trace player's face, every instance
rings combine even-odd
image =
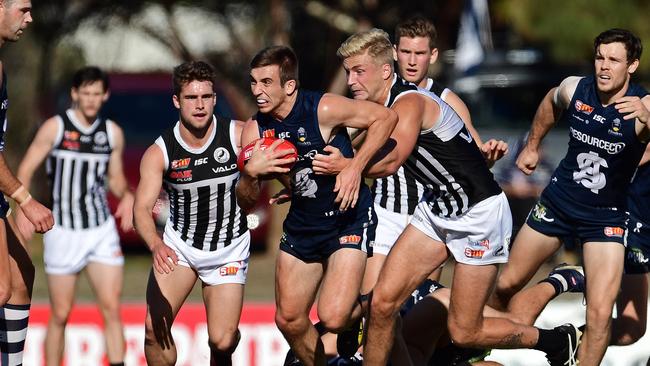
[[[363,100],[367,100],[375,102],[382,102],[380,99],[384,96],[386,89],[386,85],[385,81],[387,77],[391,77],[390,66],[380,64],[369,55],[366,53],[349,57],[343,60],[343,65],[347,74],[347,83],[354,99]]]
[[[429,65],[434,63],[437,58],[437,48],[431,49],[429,43],[429,37],[400,37],[398,44],[395,47],[395,57],[400,75],[406,80],[415,84],[419,84],[427,75]]]
[[[598,46],[595,58],[595,71],[598,90],[604,93],[615,93],[622,89],[629,80],[630,74],[634,72],[638,65],[638,59],[628,63],[626,50],[624,44],[619,42],[614,43],[604,44]]]
[[[256,104],[260,112],[265,113],[271,113],[279,108],[285,102],[288,92],[291,92],[287,89],[289,81],[285,85],[281,85],[280,73],[280,69],[278,65],[269,65],[251,69],[250,76],[250,85],[252,94],[255,98]]]
[[[5,41],[17,41],[20,37],[28,24],[32,22],[31,11],[31,0],[14,0],[8,4],[6,0],[3,0],[0,6],[0,24],[2,40]]]
[[[100,81],[94,81],[94,82],[83,84],[78,88],[72,88],[71,95],[75,108],[81,112],[87,120],[91,121],[95,119],[99,112],[103,104],[108,99],[108,91],[104,89],[104,84]]]
[[[193,129],[198,130],[205,128],[212,122],[214,107],[216,103],[216,96],[213,90],[213,83],[209,81],[203,81],[193,80],[183,85],[178,96],[174,95],[173,100],[175,107],[179,110],[181,121]]]

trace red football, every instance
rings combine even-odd
[[[239,171],[243,171],[245,165],[250,158],[252,154],[255,145],[260,139],[253,141],[244,147],[242,149],[238,156],[237,163]],[[297,159],[298,156],[296,147],[289,141],[284,140],[276,147],[275,151],[280,151],[285,150],[289,152],[283,158],[288,158],[293,157]],[[261,138],[262,142],[260,146],[260,150],[265,150],[278,139],[265,137]],[[295,163],[295,162],[289,163],[284,165],[284,167],[291,169]]]

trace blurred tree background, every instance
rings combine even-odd
[[[169,71],[172,65],[191,59],[206,59],[218,69],[224,94],[232,101],[235,117],[246,118],[255,110],[248,91],[247,64],[254,53],[264,46],[274,44],[290,44],[301,58],[301,82],[306,88],[329,89],[343,94],[345,88],[339,61],[335,55],[336,48],[350,33],[371,27],[383,28],[390,33],[398,21],[416,13],[424,14],[435,22],[439,33],[439,49],[444,50],[454,48],[463,0],[433,1],[340,0],[334,1],[244,0],[144,1],[114,0],[52,0],[34,2],[34,22],[20,43],[3,47],[1,56],[9,73],[10,93],[13,107],[10,111],[10,158],[20,155],[36,125],[55,109],[53,96],[67,89],[69,76],[77,67],[93,61],[93,50],[101,50],[103,56],[113,51],[109,59],[117,60],[101,66],[113,72]],[[577,1],[493,0],[490,4],[495,48],[534,47],[542,49],[558,64],[582,64],[589,62],[592,52],[591,40],[598,32],[611,27],[624,27],[633,30],[643,39],[650,39],[650,24],[644,16],[650,12],[650,2],[639,0],[610,1],[606,0]],[[152,64],[140,61],[142,68],[125,67],[118,59],[126,57],[124,43],[129,39],[123,32],[137,34],[144,43],[161,48],[167,63]],[[647,73],[650,69],[650,60],[647,56],[642,62],[641,72]],[[211,38],[224,40],[216,46],[210,43]],[[121,36],[109,36],[122,31]]]

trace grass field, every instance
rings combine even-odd
[[[269,232],[266,252],[254,253],[251,257],[245,294],[245,301],[252,302],[263,302],[274,301],[274,267],[278,244],[282,229],[282,225],[288,206],[274,206],[271,211],[271,228]],[[143,247],[134,249],[130,249],[125,252],[125,271],[123,293],[123,302],[144,302],[147,281],[151,267],[151,256],[149,251]],[[31,246],[31,251],[36,270],[36,277],[34,287],[33,302],[44,303],[48,301],[47,283],[43,267],[41,238],[36,236]],[[94,302],[94,296],[85,276],[81,275],[77,290],[77,302]],[[445,265],[441,282],[450,286],[453,264]],[[201,302],[202,300],[199,281],[187,301]],[[535,283],[540,279],[546,276],[553,264],[547,264],[530,283]]]

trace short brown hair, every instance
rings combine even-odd
[[[630,31],[625,29],[613,28],[600,33],[594,40],[594,54],[598,53],[598,49],[601,44],[608,44],[618,42],[622,43],[626,50],[627,63],[630,64],[636,60],[640,60],[643,48],[642,42],[635,34]]]
[[[299,83],[298,77],[299,67],[298,59],[294,51],[289,46],[271,46],[263,49],[254,56],[250,63],[250,68],[252,69],[266,66],[275,65],[279,66],[280,78],[281,87],[289,80],[295,80],[298,87]]]
[[[208,63],[201,61],[188,61],[176,66],[173,71],[173,91],[178,97],[183,86],[193,81],[207,81],[211,82],[214,88],[216,77],[214,70]]]
[[[389,64],[392,68],[393,64],[393,54],[392,45],[389,38],[388,33],[378,28],[374,28],[370,30],[356,33],[351,36],[343,42],[337,51],[337,56],[342,59],[363,54],[367,51],[369,56],[383,64]]]
[[[398,24],[395,29],[395,44],[398,45],[401,37],[413,38],[418,37],[422,37],[429,38],[429,42],[430,50],[436,48],[437,34],[435,27],[432,22],[422,16],[418,15],[410,18]]]

